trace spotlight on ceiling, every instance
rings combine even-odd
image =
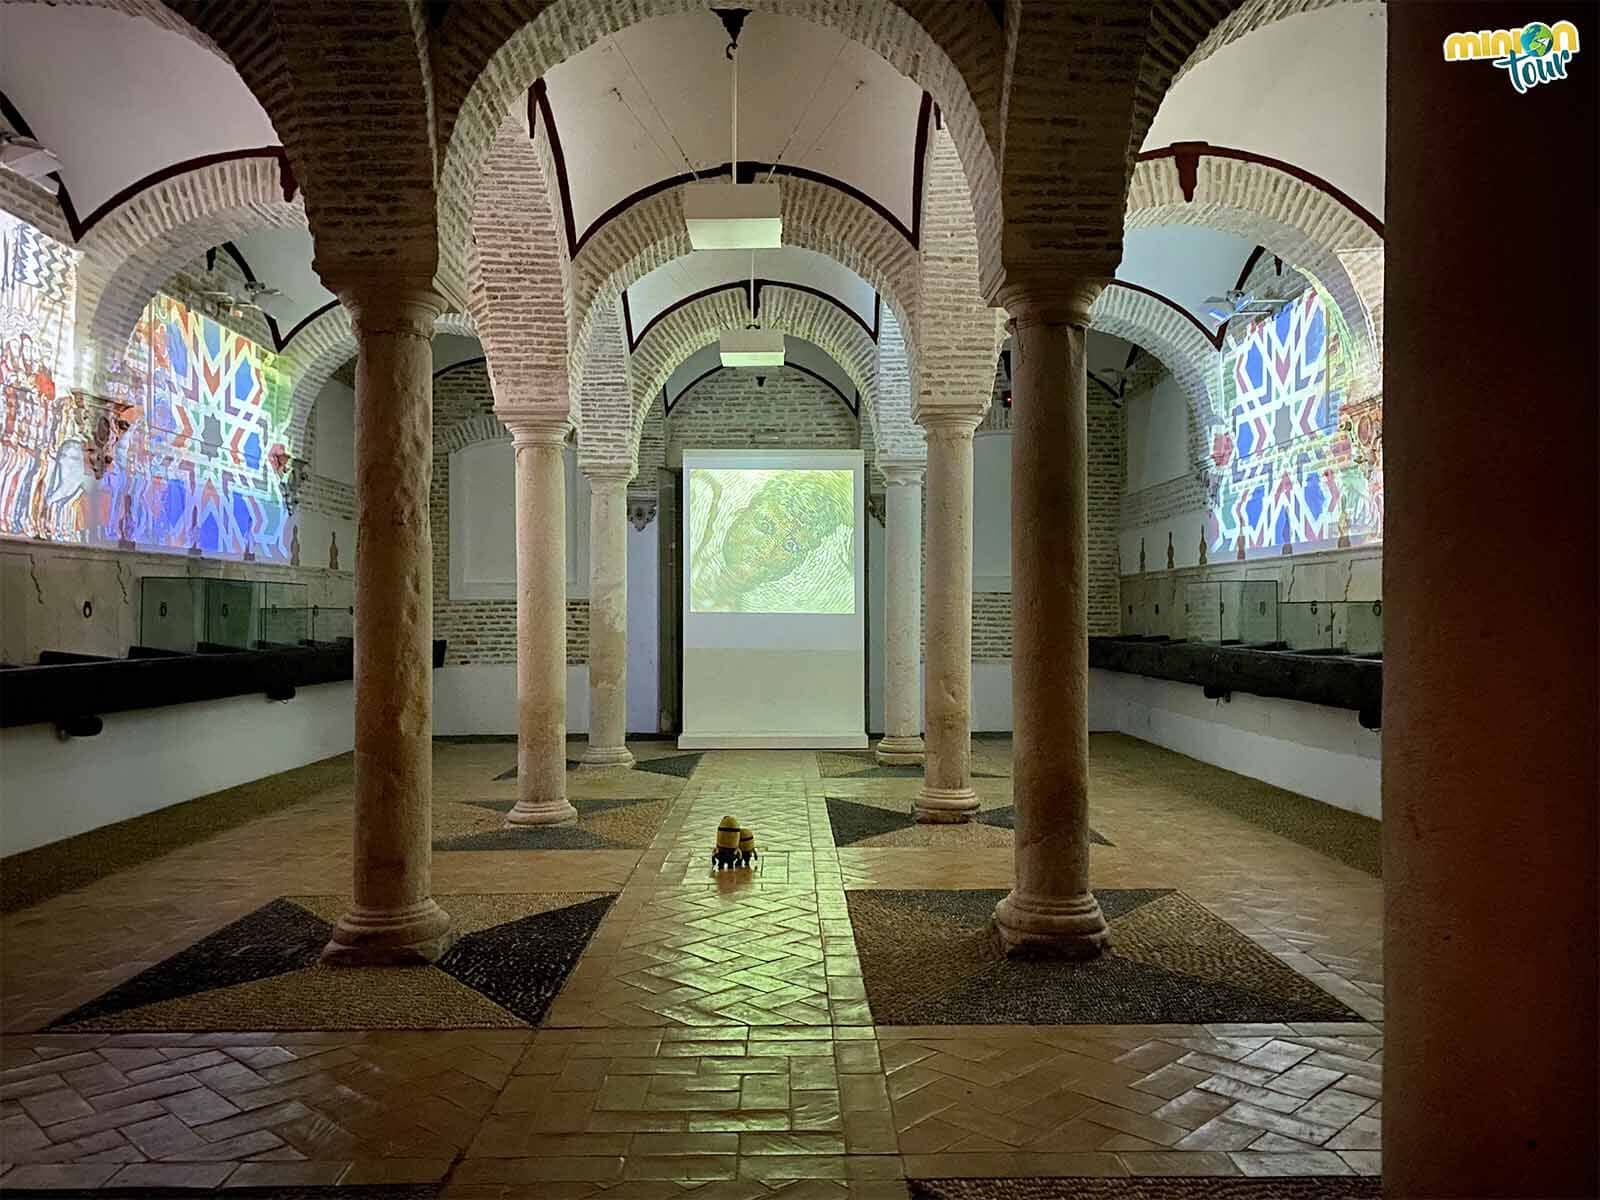
[[[785,361],[785,344],[782,332],[755,329],[725,331],[720,338],[720,359],[723,367],[782,367]]]
[[[684,194],[684,214],[692,248],[696,250],[732,250],[778,248],[782,245],[781,203],[778,184],[771,182],[735,184],[709,182],[688,185]]]

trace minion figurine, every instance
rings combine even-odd
[[[738,835],[739,867],[749,869],[759,856],[757,851],[755,835],[752,830],[742,829]]]
[[[719,824],[712,859],[715,870],[735,869],[739,866],[740,828],[736,819],[731,816],[724,816]]]

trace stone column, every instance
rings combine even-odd
[[[923,461],[879,458],[878,467],[886,482],[885,679],[885,735],[876,748],[877,761],[887,764],[923,764],[925,748],[922,737],[921,660],[922,549],[921,540]]]
[[[1384,288],[1385,488],[1382,826],[1385,1042],[1382,1127],[1384,1194],[1395,1197],[1593,1197],[1600,1194],[1597,1116],[1600,793],[1597,667],[1597,434],[1594,276],[1597,114],[1592,70],[1575,54],[1563,78],[1516,91],[1507,72],[1486,62],[1445,62],[1440,43],[1451,32],[1522,27],[1533,15],[1515,6],[1456,3],[1388,5],[1388,177]],[[1542,231],[1541,251],[1528,255],[1474,253],[1516,231]],[[1486,145],[1518,145],[1517,170],[1483,170]]]
[[[1012,551],[1015,886],[996,909],[997,925],[1008,952],[1083,958],[1097,956],[1110,942],[1104,918],[1089,888],[1087,678],[1087,385],[1085,351],[1087,307],[1002,296],[1016,321],[1013,344]]]
[[[531,412],[497,406],[497,415],[512,433],[515,458],[517,589],[518,800],[507,816],[508,825],[548,825],[574,822],[578,815],[566,796],[566,584],[564,445],[571,422],[564,412]]]
[[[590,691],[589,743],[582,762],[598,767],[631,766],[635,760],[625,744],[627,719],[627,545],[628,505],[626,488],[634,473],[630,465],[608,468],[593,467],[585,471],[591,487],[590,528],[590,634],[588,664]]]
[[[971,780],[971,659],[973,436],[981,416],[971,412],[947,412],[936,409],[922,412],[917,419],[926,431],[928,500],[926,601],[927,621],[924,698],[926,741],[924,783],[915,802],[916,819],[925,822],[963,822],[979,807]]]
[[[337,922],[322,961],[340,965],[411,963],[436,960],[448,946],[450,918],[431,898],[432,558],[429,505],[432,445],[431,338],[441,303],[431,292],[389,285],[346,292],[341,298],[351,313],[358,354],[355,388],[355,498],[358,535],[354,568],[357,627],[354,649],[355,781],[352,906]]]

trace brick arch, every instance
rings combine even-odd
[[[1188,314],[1170,302],[1145,291],[1114,284],[1105,288],[1091,307],[1089,327],[1125,339],[1155,355],[1179,383],[1188,398],[1191,425],[1212,408],[1220,366],[1217,347]]]
[[[887,220],[857,199],[828,185],[786,177],[778,179],[782,204],[785,243],[819,252],[846,266],[876,288],[906,334],[908,355],[915,369],[920,286],[918,252]],[[574,355],[584,356],[593,315],[612,307],[623,290],[655,268],[691,252],[682,211],[682,186],[644,199],[598,229],[572,263],[573,310],[575,315]]]
[[[348,311],[341,305],[336,305],[311,321],[294,337],[278,363],[293,379],[292,413],[287,436],[290,453],[302,454],[306,443],[306,435],[317,398],[335,371],[357,355],[358,348]],[[448,312],[435,320],[435,333],[451,333],[466,336],[477,336],[471,318],[460,312]]]
[[[674,370],[694,352],[715,340],[724,330],[742,328],[748,318],[747,292],[736,287],[713,293],[669,313],[652,328],[630,355],[632,374],[632,434],[635,444],[650,407]],[[813,342],[835,360],[860,393],[864,419],[870,420],[875,407],[877,346],[852,317],[835,304],[816,295],[771,283],[763,288],[760,316],[763,327]]]
[[[638,466],[638,437],[632,412],[631,365],[625,332],[615,305],[607,305],[592,323],[578,391],[578,465],[585,470],[606,466]]]
[[[477,187],[468,262],[468,306],[484,348],[496,405],[571,410],[583,350],[572,346],[569,271],[557,234],[554,211],[539,156],[522,115],[514,113],[503,122],[488,155],[481,160],[482,179]]]
[[[1372,272],[1352,271],[1348,263],[1382,250],[1383,239],[1371,216],[1330,187],[1274,164],[1196,149],[1195,155],[1147,157],[1138,163],[1130,186],[1126,218],[1126,229],[1185,224],[1204,226],[1243,236],[1315,279],[1328,293],[1355,339],[1355,373],[1359,398],[1381,390],[1381,352],[1374,315],[1382,296],[1370,294]]]
[[[452,454],[468,446],[485,442],[510,441],[512,436],[496,416],[485,414],[467,418],[450,426],[442,433],[435,436],[435,453]]]
[[[79,264],[78,328],[84,332],[79,349],[88,373],[79,377],[102,380],[102,369],[119,361],[142,311],[178,265],[194,261],[214,246],[267,227],[305,227],[305,212],[299,199],[288,199],[277,159],[240,157],[175,175],[141,192],[97,223],[76,247],[84,254]]]
[[[434,64],[441,162],[438,187],[443,256],[464,255],[479,173],[499,127],[537,79],[554,67],[615,32],[657,16],[706,10],[703,0],[510,0],[497,4],[453,4],[436,36]],[[984,6],[951,4],[946,0],[840,3],[836,0],[749,0],[752,9],[802,18],[832,29],[869,48],[932,95],[961,152],[975,211],[982,214],[982,245],[993,255],[999,248],[999,179],[996,156],[1000,124],[999,78],[1005,54],[1003,33]]]

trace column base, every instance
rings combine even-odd
[[[975,793],[971,786],[955,789],[938,788],[924,784],[915,801],[914,814],[918,823],[963,823],[969,821],[980,805]]]
[[[594,767],[633,767],[635,758],[625,745],[607,746],[598,746],[590,744],[586,749],[580,762],[585,766]]]
[[[373,909],[354,906],[337,921],[331,940],[321,954],[321,963],[335,966],[413,965],[434,962],[442,956],[454,939],[449,915],[430,897],[408,908],[397,910]]]
[[[565,798],[553,801],[534,802],[519,800],[506,817],[507,826],[529,827],[574,824],[578,818],[577,810]]]
[[[925,759],[925,744],[919,735],[909,736],[886,736],[880,740],[875,751],[876,760],[882,765],[922,765]]]
[[[995,907],[995,922],[1008,956],[1085,960],[1097,957],[1110,947],[1111,938],[1101,910],[1092,893],[1086,892],[1063,899],[1030,895],[1014,890]]]

